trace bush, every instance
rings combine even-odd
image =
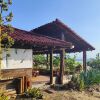
[[[100,71],[98,70],[91,70],[85,73],[83,73],[84,78],[84,82],[87,88],[89,85],[99,84],[100,82]]]
[[[79,89],[79,81],[80,83],[78,75],[73,75],[71,80],[68,84],[68,89]]]
[[[7,96],[2,93],[0,93],[0,100],[9,100],[8,97],[9,96]]]
[[[33,98],[42,99],[43,96],[39,88],[31,88],[33,89],[28,89],[25,93],[25,97],[31,98],[29,97]]]
[[[86,88],[90,86],[91,85],[100,84],[100,71],[98,70],[89,70],[91,71],[83,72],[82,72],[78,75],[77,76],[73,76],[72,81],[71,79],[72,83],[74,83],[74,87],[81,91]],[[72,85],[72,87],[73,87],[73,86]]]
[[[33,62],[34,67],[39,68],[40,65],[43,66],[47,64],[47,61],[45,56],[43,55],[34,55],[33,59],[34,63]]]
[[[60,66],[60,57],[58,56],[54,56],[53,59],[53,65],[55,68],[59,68]]]
[[[67,54],[65,61],[65,70],[72,74],[77,72],[79,70],[80,72],[81,68],[81,64],[80,63],[76,61],[76,56],[72,57],[71,57],[68,55]]]
[[[100,53],[99,53],[95,56],[97,57],[93,59],[89,59],[91,60],[87,62],[87,65],[95,69],[99,69],[100,71]]]

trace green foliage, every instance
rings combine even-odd
[[[87,62],[87,65],[93,68],[100,69],[100,53],[97,54],[95,59],[91,59],[91,60]]]
[[[6,49],[11,47],[14,43],[14,41],[12,37],[11,38],[10,33],[4,32],[2,32],[1,41],[2,39],[2,46],[6,48]],[[5,41],[5,42],[4,43],[4,41]]]
[[[100,84],[100,71],[98,70],[91,70],[86,72],[82,72],[78,75],[74,76],[73,77],[71,81],[75,84],[76,88],[80,90],[81,91],[86,88],[90,86],[91,85]]]
[[[76,67],[80,65],[80,63],[78,62],[76,62],[76,56],[72,57],[71,57],[68,55],[67,54],[65,61],[65,70],[70,70],[68,71],[74,73],[76,69]]]
[[[34,63],[34,66],[37,67],[40,65],[45,65],[46,63],[46,57],[43,55],[35,55],[33,59]]]
[[[55,68],[56,66],[56,68],[60,66],[60,57],[59,56],[55,56],[54,58],[53,56],[53,64]]]
[[[82,76],[81,73],[78,80],[79,84],[78,82],[79,86],[79,90],[81,91],[84,90],[85,86],[83,74]]]
[[[0,14],[0,25],[4,25],[7,21],[8,22],[12,21],[13,15],[11,11],[7,16],[2,16],[2,12],[4,11],[8,11],[8,6],[12,4],[12,0],[8,0],[8,2],[5,0],[0,0],[0,11],[1,9]]]
[[[35,68],[36,67],[38,67],[40,65],[47,65],[47,58],[43,55],[35,55],[33,58]],[[53,56],[53,63],[54,67],[59,67],[60,65],[60,60],[59,56],[55,56],[54,58]]]
[[[28,89],[25,93],[26,98],[27,97],[30,97],[40,99],[42,99],[43,96],[39,88],[31,88],[33,89]]]
[[[68,55],[67,54],[65,61],[65,72],[66,70],[70,72],[75,72],[77,67],[81,67],[79,62],[76,61],[76,56],[72,57],[71,57]],[[57,67],[59,68],[60,66],[60,58],[57,54],[54,58],[53,56],[53,63],[54,67],[58,68]]]
[[[11,22],[13,17],[13,16],[12,12],[9,13],[5,16],[3,16],[3,12],[6,11],[8,11],[8,6],[12,4],[12,0],[0,0],[0,11],[1,9],[0,14],[0,37],[1,35],[0,40],[0,45],[2,42],[2,46],[5,48],[8,48],[12,46],[14,44],[14,40],[13,39],[10,35],[13,31],[12,32],[11,25],[9,25],[9,24],[5,26],[5,25],[7,22]],[[7,1],[8,1],[8,2],[7,3]],[[4,43],[4,41],[5,41],[5,42]],[[1,48],[1,47],[0,46],[0,48]]]
[[[9,100],[8,97],[9,96],[6,96],[2,93],[0,93],[0,100]]]
[[[7,22],[13,21],[12,20],[13,15],[12,12],[10,12],[9,15],[7,15],[5,19],[6,19]]]
[[[7,24],[9,25],[6,24],[12,21],[13,16],[12,12],[11,12],[4,16],[3,15],[4,12],[8,12],[8,8],[10,4],[11,5],[12,4],[12,0],[0,0],[0,79],[1,77],[1,69],[2,65],[1,61],[2,59],[2,55],[3,49],[1,48],[7,49],[5,50],[9,50],[10,47],[14,44],[14,40],[11,36],[10,34],[14,32],[12,30],[14,29],[10,26],[12,25]],[[9,54],[9,52],[5,52],[8,54]]]
[[[80,63],[76,62],[76,56],[72,57],[71,57],[68,55],[67,54],[65,61],[65,71],[68,71],[69,69],[69,72],[75,72],[77,68],[80,68],[81,67]],[[43,65],[41,66],[45,65],[46,66],[47,65],[47,61],[46,56],[42,55],[35,55],[33,58],[34,63],[34,67],[40,68],[38,67],[40,66]],[[60,68],[60,59],[59,55],[57,55],[53,57],[53,63],[54,69],[56,69]]]
[[[91,70],[85,73],[83,73],[85,84],[87,86],[95,84],[99,84],[100,82],[100,71],[98,70]]]

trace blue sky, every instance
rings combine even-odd
[[[58,18],[70,27],[81,36],[96,48],[96,50],[88,53],[88,57],[94,57],[96,53],[100,52],[100,0],[13,0],[13,4],[11,8],[10,6],[10,10],[12,10],[14,17],[12,23],[13,26],[19,28],[27,30],[30,30],[39,26],[45,24],[54,20],[57,18]]]

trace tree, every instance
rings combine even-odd
[[[4,13],[8,12],[8,8],[10,4],[11,5],[12,4],[12,0],[0,0],[0,79],[1,77],[1,72],[2,62],[1,64],[3,57],[2,59],[3,47],[5,51],[6,50],[8,56],[8,54],[9,48],[14,44],[14,40],[13,39],[10,35],[13,31],[13,29],[12,29],[10,24],[8,23],[12,21],[13,16],[12,12],[11,12],[5,16],[4,17]]]
[[[81,64],[80,63],[76,61],[76,56],[74,54],[74,57],[70,57],[69,55],[66,55],[65,64],[65,70],[69,70],[67,71],[74,73],[77,69],[81,69]]]
[[[53,57],[53,63],[54,67],[59,68],[60,66],[60,59],[59,55],[57,55]]]
[[[87,65],[93,68],[100,69],[100,53],[97,54],[95,59],[91,59],[91,60],[87,62]]]
[[[46,65],[47,61],[45,56],[43,55],[36,55],[33,57],[34,65],[34,66],[38,68],[40,64],[41,65]]]

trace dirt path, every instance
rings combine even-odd
[[[54,91],[54,93],[50,94],[51,93],[43,92],[44,97],[43,95],[44,99],[42,100],[100,100],[100,93],[99,91],[99,95],[96,93],[84,92],[83,90],[83,92],[66,90],[67,91]],[[48,76],[44,76],[40,75],[36,77],[34,77],[32,78],[32,82],[37,84],[35,85],[38,86],[39,85],[40,87],[40,84],[37,83],[39,83],[43,82],[41,83],[45,82],[43,83],[48,82],[49,82],[49,77]],[[47,87],[46,88],[44,84],[41,85],[42,87],[43,85],[44,89],[48,88]],[[35,87],[34,85],[33,87]]]
[[[44,98],[45,96],[44,100],[100,100],[100,95],[98,96],[97,96],[84,92],[70,91],[61,91],[57,92],[57,90],[55,93],[49,94],[44,92]]]

